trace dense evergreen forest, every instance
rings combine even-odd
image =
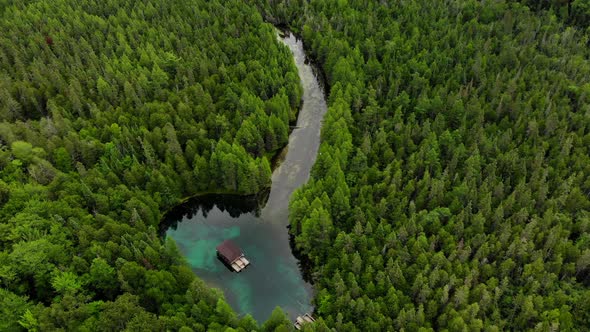
[[[279,44],[270,22],[288,27],[301,36],[309,52],[327,78],[330,108],[324,122],[320,152],[309,183],[294,195],[289,212],[296,246],[313,264],[318,322],[308,330],[367,331],[421,331],[587,330],[590,325],[590,29],[590,6],[587,1],[515,0],[380,1],[358,0],[185,1],[121,0],[0,1],[0,331],[66,331],[289,331],[293,327],[279,308],[261,326],[249,316],[238,317],[217,292],[195,277],[172,241],[162,241],[157,231],[162,213],[190,195],[205,192],[254,193],[270,185],[269,157],[287,142],[289,122],[295,119],[302,92],[289,49]]]
[[[238,318],[224,301],[220,292],[211,290],[195,277],[173,243],[160,240],[157,229],[162,212],[179,202],[181,198],[201,192],[254,193],[269,186],[271,173],[268,157],[287,142],[289,121],[295,119],[302,92],[297,71],[289,49],[278,43],[273,26],[264,22],[258,10],[239,1],[136,1],[128,0],[94,1],[41,0],[35,1],[0,1],[0,321],[0,331],[41,331],[62,330],[75,331],[224,330],[228,326],[246,332],[260,327],[249,316]],[[279,310],[262,328],[266,330],[292,325]]]
[[[270,21],[290,26],[301,34],[313,58],[322,66],[330,86],[329,109],[322,136],[323,141],[311,181],[291,200],[291,221],[298,248],[314,262],[317,313],[337,331],[418,330],[478,331],[531,330],[587,330],[590,325],[590,163],[590,69],[587,25],[587,1],[571,1],[578,18],[570,19],[547,1],[387,1],[336,0],[332,1],[275,1],[258,4]]]

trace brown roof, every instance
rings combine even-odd
[[[216,248],[220,255],[222,255],[227,261],[232,262],[242,256],[242,252],[241,249],[230,240],[225,240],[225,241],[216,247]]]

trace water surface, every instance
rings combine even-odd
[[[222,290],[229,304],[240,314],[250,313],[259,322],[265,321],[276,306],[280,306],[292,319],[301,314],[312,311],[311,300],[313,296],[312,285],[304,280],[300,266],[290,247],[288,229],[288,204],[292,192],[307,181],[319,148],[321,121],[327,109],[323,89],[313,69],[306,61],[302,43],[291,34],[287,34],[282,40],[292,51],[304,90],[302,107],[298,116],[296,127],[290,134],[287,153],[282,163],[273,172],[270,194],[246,198],[242,197],[213,195],[192,200],[169,214],[165,223],[171,225],[165,234],[174,239],[196,274],[211,286]],[[231,272],[216,256],[215,247],[226,239],[231,239],[243,250],[251,265],[240,273]]]

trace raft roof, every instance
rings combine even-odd
[[[229,262],[233,262],[242,256],[243,256],[243,252],[242,251],[234,242],[230,240],[226,240],[216,247],[217,251],[225,260]]]

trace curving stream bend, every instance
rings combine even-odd
[[[174,239],[196,274],[208,284],[222,290],[229,304],[240,314],[250,314],[260,322],[265,321],[276,306],[280,306],[292,319],[301,314],[312,311],[313,288],[311,284],[304,280],[299,263],[290,246],[288,230],[288,208],[290,197],[293,191],[307,182],[319,148],[322,119],[327,109],[323,88],[312,67],[307,64],[302,42],[288,32],[281,40],[292,51],[304,91],[302,108],[299,113],[296,126],[290,134],[286,156],[280,165],[273,171],[271,188],[267,203],[260,209],[261,202],[236,196],[211,195],[193,200],[180,206],[167,217],[166,224],[172,224],[165,234]],[[230,271],[216,258],[215,247],[225,239],[231,239],[240,246],[252,264],[239,274]]]

